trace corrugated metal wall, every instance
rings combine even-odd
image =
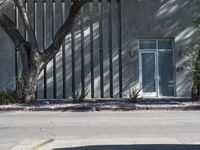
[[[49,63],[41,74],[38,81],[37,94],[38,99],[51,99],[70,98],[71,94],[86,88],[89,90],[88,98],[97,98],[120,97],[122,96],[122,60],[121,25],[121,9],[120,0],[100,0],[98,1],[94,1],[87,4],[82,8],[80,15],[79,20],[71,31],[71,34],[66,36],[66,38],[57,56]],[[69,0],[33,0],[31,1],[26,1],[25,5],[30,18],[35,30],[40,50],[42,51],[49,46],[57,30],[64,22],[68,14],[70,2]],[[27,37],[25,29],[23,25],[17,9],[15,9],[15,19],[17,26],[26,38]],[[15,68],[16,76],[19,76],[20,67],[19,54],[15,53]]]

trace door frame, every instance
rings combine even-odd
[[[138,40],[138,47],[139,63],[139,84],[141,91],[141,96],[147,97],[165,97],[167,96],[163,96],[159,95],[160,91],[159,84],[160,79],[159,74],[159,59],[158,57],[159,51],[164,50],[158,48],[158,41],[161,40],[171,40],[172,44],[172,49],[168,49],[164,49],[165,51],[170,50],[170,51],[172,50],[173,54],[172,58],[173,60],[173,70],[174,90],[174,96],[176,96],[176,75],[175,58],[175,46],[174,39],[172,38],[150,38],[141,38],[139,39]],[[150,93],[149,96],[147,92],[146,95],[143,91],[142,86],[142,53],[155,53],[155,74],[156,74],[155,78],[156,92],[157,93],[152,96],[151,95]],[[155,40],[156,42],[156,49],[140,49],[140,41],[142,40]]]

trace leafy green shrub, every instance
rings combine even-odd
[[[5,105],[13,103],[19,103],[19,99],[18,101],[17,95],[15,91],[7,90],[3,90],[1,91],[0,92],[0,105]]]
[[[192,44],[189,45],[186,49],[186,54],[185,52],[186,57],[188,60],[190,67],[190,71],[192,72],[193,76],[192,81],[193,79],[193,83],[191,91],[192,100],[196,100],[200,99],[200,0],[197,0],[197,2],[196,13],[192,22],[193,25],[195,29],[196,39],[197,40],[193,40]]]
[[[138,102],[140,94],[139,94],[141,90],[140,88],[139,90],[135,88],[131,89],[133,90],[129,90],[128,94],[122,94],[128,98],[128,101],[133,102],[133,103]]]
[[[79,91],[78,91],[74,93],[72,93],[73,104],[74,103],[79,103],[83,102],[86,96],[88,95],[89,91],[87,88],[85,89],[83,89],[79,94]]]

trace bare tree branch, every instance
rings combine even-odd
[[[21,44],[26,42],[25,40],[19,31],[16,27],[14,22],[7,16],[1,11],[0,12],[0,25],[9,36],[17,48],[19,48]]]
[[[78,15],[81,8],[85,3],[93,1],[94,0],[74,0],[71,5],[71,6],[68,17],[64,24],[60,27],[58,31],[57,31],[52,43],[43,54],[43,60],[47,63],[56,55],[60,48],[67,34],[69,34],[72,28],[76,21]]]
[[[14,0],[14,1],[16,5],[19,10],[19,12],[22,17],[22,19],[26,28],[28,33],[28,37],[31,44],[32,50],[34,51],[38,51],[38,46],[36,38],[35,33],[29,20],[26,10],[24,6],[23,0]]]

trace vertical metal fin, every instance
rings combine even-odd
[[[118,8],[118,51],[119,67],[119,96],[122,97],[122,34],[121,19],[121,0],[117,0]]]
[[[94,3],[90,2],[90,56],[91,62],[90,60],[91,78],[91,98],[94,98],[94,55],[93,48],[94,50],[93,35],[93,4]]]

